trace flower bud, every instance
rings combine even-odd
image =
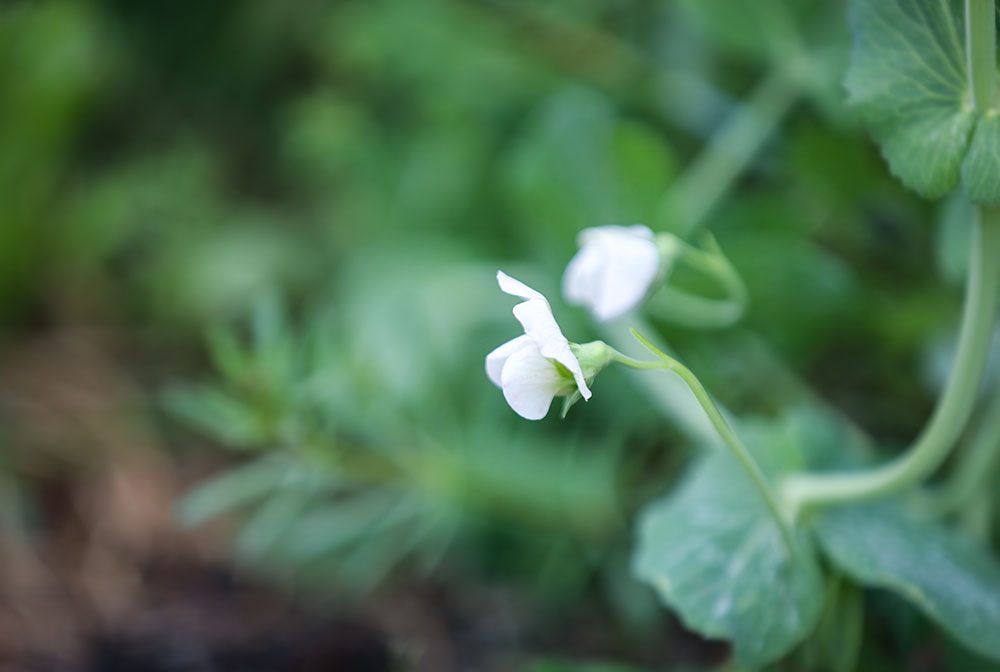
[[[590,228],[581,231],[578,240],[580,249],[567,266],[563,279],[563,293],[569,303],[587,307],[597,321],[606,321],[620,316],[636,307],[646,295],[662,264],[656,236],[648,227],[641,225],[628,226],[609,226]]]

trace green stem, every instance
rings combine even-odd
[[[1000,454],[1000,384],[992,396],[989,404],[980,411],[980,422],[960,460],[945,482],[930,498],[928,509],[932,515],[944,516],[963,508],[989,485]]]
[[[673,287],[667,286],[656,291],[647,303],[647,311],[668,322],[695,329],[717,329],[731,326],[741,318],[745,311],[745,302],[737,298],[717,299],[707,299]]]
[[[725,298],[705,298],[667,284],[656,290],[647,302],[647,309],[662,319],[691,328],[720,328],[732,325],[740,319],[745,312],[748,296],[745,284],[739,274],[725,256],[713,237],[706,232],[703,244],[707,251],[699,249],[672,234],[664,233],[658,236],[657,243],[663,259],[675,261],[665,262],[674,268],[683,264],[706,276],[719,285]]]
[[[997,75],[996,60],[995,0],[965,0],[966,36],[966,45],[967,67],[972,85],[973,101],[977,110],[983,113],[991,108],[995,100]]]
[[[661,360],[652,362],[637,360],[613,350],[614,360],[636,369],[661,369],[676,373],[691,390],[715,429],[719,435],[754,483],[779,527],[791,557],[795,556],[795,547],[793,535],[790,525],[783,515],[770,485],[753,457],[732,429],[707,391],[690,369],[658,349],[633,328],[632,334]]]
[[[672,376],[654,376],[646,375],[640,370],[630,369],[626,371],[633,383],[644,391],[645,397],[653,403],[655,407],[669,419],[672,425],[687,436],[693,443],[701,445],[708,444],[715,440],[716,432],[704,414],[699,411],[699,404],[691,392],[681,380]],[[630,325],[646,333],[655,333],[655,328],[636,311],[625,317],[598,325],[604,341],[627,353],[641,354],[638,343],[632,338]],[[671,353],[669,346],[661,340],[657,343],[660,350]]]
[[[862,472],[837,474],[792,474],[782,484],[782,499],[793,519],[806,506],[859,501],[889,495],[917,484],[934,472],[948,456],[971,414],[980,385],[992,335],[1000,278],[1000,209],[975,206],[969,268],[959,341],[954,365],[944,392],[923,432],[905,453],[883,466]],[[988,109],[995,94],[996,72],[995,0],[966,0],[967,66],[977,108],[981,111]]]
[[[798,96],[800,87],[782,70],[776,69],[761,81],[743,106],[736,110],[713,135],[710,143],[674,183],[661,202],[658,220],[664,222],[667,228],[682,237],[688,237],[701,225],[706,217],[728,190],[763,143],[773,132]]]
[[[694,160],[666,193],[661,203],[659,220],[668,222],[668,227],[687,235],[701,226],[705,217],[727,194],[755,153],[777,126],[797,97],[797,86],[776,68],[762,80],[742,107],[733,113],[706,148]],[[660,409],[674,421],[675,425],[696,441],[710,440],[712,429],[699,415],[689,412],[694,405],[691,395],[672,379],[637,375],[635,379],[650,395]],[[628,322],[647,333],[655,331],[635,312],[626,319],[614,320],[599,326],[604,340],[623,349],[629,348],[634,341],[628,337]]]
[[[977,207],[975,212],[968,281],[959,340],[954,366],[944,392],[929,422],[912,447],[899,457],[880,467],[863,472],[820,474],[795,474],[786,478],[781,487],[782,498],[792,518],[806,506],[851,502],[885,496],[919,483],[937,469],[949,453],[971,414],[980,385],[990,343],[1000,281],[1000,210]]]

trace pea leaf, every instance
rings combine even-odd
[[[862,585],[888,589],[907,599],[961,643],[985,656],[1000,660],[1000,566],[985,550],[939,526],[909,518],[897,507],[888,505],[830,509],[816,520],[816,529],[823,549],[836,566]]]
[[[729,454],[719,450],[695,466],[673,494],[648,506],[641,517],[638,548],[634,561],[634,573],[655,588],[663,601],[676,610],[686,626],[708,637],[731,639],[736,658],[750,667],[760,667],[784,655],[811,632],[819,619],[823,600],[821,575],[807,538],[799,534],[795,556],[789,556],[778,526],[751,481]],[[785,425],[760,425],[745,432],[751,449],[758,445],[764,471],[784,471],[803,459]]]
[[[941,197],[956,186],[975,116],[969,97],[962,38],[964,34],[961,0],[856,0],[853,5],[853,22],[855,29],[855,51],[846,81],[851,101],[857,106],[883,151],[893,173],[908,186],[926,197]]]
[[[939,198],[954,189],[961,179],[972,202],[992,205],[1000,203],[1000,131],[995,110],[981,116],[973,107],[965,61],[963,0],[855,0],[852,7],[856,46],[846,82],[851,102],[857,107],[889,163],[891,171],[909,187],[927,198]]]

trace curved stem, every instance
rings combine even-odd
[[[698,444],[707,444],[715,440],[716,432],[704,414],[699,411],[699,404],[687,386],[678,377],[645,375],[641,370],[630,368],[625,372],[635,385],[643,390],[645,397],[679,430],[689,439]],[[598,324],[603,340],[627,353],[641,354],[638,350],[639,345],[631,336],[631,327],[646,333],[655,333],[654,326],[636,311],[626,317]],[[669,345],[660,340],[656,343],[659,349],[669,354],[672,352]]]
[[[944,516],[962,508],[988,485],[1000,454],[1000,385],[986,407],[980,411],[980,422],[958,464],[938,490],[931,495],[927,508],[932,515]]]
[[[683,264],[706,276],[719,285],[726,297],[719,299],[699,296],[668,284],[656,290],[647,302],[647,309],[656,314],[662,319],[692,328],[720,328],[732,325],[741,318],[745,311],[748,298],[747,289],[741,277],[723,253],[712,235],[707,233],[703,235],[703,245],[706,249],[702,250],[669,233],[661,233],[657,238],[657,244],[661,252],[661,258],[674,260],[672,265]]]
[[[929,422],[915,442],[903,455],[880,467],[857,473],[831,474],[798,474],[790,476],[782,483],[782,498],[793,518],[803,508],[810,505],[857,501],[885,496],[919,483],[936,470],[949,454],[971,414],[979,388],[990,344],[1000,281],[1000,209],[975,206],[969,268],[958,348],[950,378]],[[966,0],[965,9],[968,72],[979,111],[987,110],[995,94],[996,72],[995,0]]]
[[[696,329],[715,329],[727,327],[737,322],[742,316],[745,310],[745,302],[735,298],[719,299],[707,299],[673,287],[667,286],[657,290],[647,303],[646,309],[664,321]]]
[[[704,410],[710,421],[733,455],[750,477],[778,525],[791,558],[795,556],[795,547],[793,535],[790,525],[782,513],[771,487],[756,461],[732,429],[721,413],[718,407],[693,372],[681,363],[662,352],[635,330],[632,330],[633,335],[661,360],[652,362],[636,360],[612,349],[613,358],[618,362],[637,369],[660,369],[674,372],[687,384]]]
[[[667,191],[660,204],[657,220],[668,224],[664,228],[673,229],[684,236],[702,226],[705,217],[728,193],[739,176],[797,99],[799,87],[785,75],[782,68],[772,67],[771,71],[759,82],[749,98],[738,110],[733,112],[713,139],[691,163]],[[712,430],[701,418],[689,412],[693,404],[688,393],[671,378],[655,379],[648,376],[635,376],[659,407],[685,434],[698,440],[710,438]],[[649,334],[653,330],[636,311],[631,316],[598,325],[603,339],[625,350],[631,346],[626,324],[633,324]],[[735,144],[723,143],[723,137],[740,139]],[[724,170],[715,171],[714,166],[725,166]]]
[[[977,207],[975,212],[968,282],[958,347],[953,369],[944,392],[927,426],[907,452],[883,466],[862,472],[823,474],[797,474],[787,477],[781,487],[782,498],[793,517],[802,509],[810,505],[850,502],[880,497],[896,492],[918,483],[932,473],[946,458],[969,418],[978,392],[990,344],[1000,281],[1000,210]]]

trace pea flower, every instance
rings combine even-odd
[[[539,420],[546,415],[555,396],[569,396],[578,392],[586,401],[593,395],[587,385],[583,368],[573,349],[587,346],[572,346],[561,331],[552,313],[550,305],[544,295],[498,270],[497,279],[501,291],[525,300],[513,308],[513,313],[526,333],[503,344],[488,354],[485,360],[486,373],[492,382],[502,389],[505,398],[513,410],[527,420]],[[588,373],[593,376],[601,366],[588,366]]]
[[[607,226],[584,229],[577,238],[580,249],[567,266],[563,279],[563,294],[570,304],[586,306],[597,321],[606,321],[620,316],[635,307],[645,296],[659,271],[661,259],[653,231],[643,225],[628,226]]]

